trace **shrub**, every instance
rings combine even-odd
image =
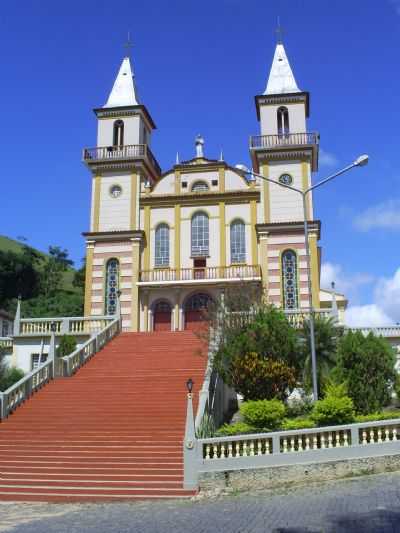
[[[210,438],[214,436],[216,432],[215,424],[212,415],[208,414],[209,413],[204,413],[203,417],[196,431],[196,437],[199,438]]]
[[[293,389],[296,384],[295,370],[284,362],[265,359],[255,352],[250,353],[238,356],[232,359],[229,380],[229,384],[247,400],[251,400],[272,399],[276,397],[283,399],[286,397],[288,390]]]
[[[4,373],[0,381],[0,391],[5,391],[14,384],[24,377],[24,371],[16,367],[11,367],[5,369]]]
[[[299,398],[289,398],[286,404],[286,414],[288,418],[294,418],[309,414],[311,412],[313,403],[311,398],[305,395]]]
[[[283,403],[276,399],[271,400],[246,401],[240,407],[240,411],[244,418],[245,423],[256,428],[268,428],[271,430],[277,429],[281,426],[285,413],[285,407]]]
[[[62,335],[60,339],[59,345],[56,351],[57,358],[58,357],[63,357],[71,354],[76,348],[77,347],[75,337],[74,337],[70,335]]]
[[[228,385],[244,396],[245,400],[272,399],[276,397],[283,399],[295,387],[299,377],[301,366],[297,351],[297,335],[288,322],[283,312],[270,305],[262,305],[236,328],[228,329],[220,339],[220,343],[214,358],[214,367]]]
[[[394,391],[396,395],[396,400],[398,405],[399,404],[400,406],[400,374],[397,374],[396,377],[394,385]]]
[[[283,421],[282,428],[284,430],[294,430],[305,429],[314,428],[315,426],[315,422],[309,418],[298,418],[296,419],[286,419]]]
[[[311,419],[319,426],[336,425],[347,424],[353,422],[355,417],[353,401],[349,396],[327,396],[323,399],[315,402],[311,415]]]
[[[231,425],[225,424],[218,429],[216,433],[217,436],[231,436],[245,434],[249,434],[262,432],[262,430],[253,427],[243,422],[238,422]]]
[[[381,411],[382,407],[388,404],[391,399],[391,391],[396,379],[394,350],[386,340],[371,333],[365,337],[359,332],[353,332],[349,331],[339,342],[336,374],[339,380],[347,382],[349,396],[353,399],[356,411],[361,414]]]
[[[400,418],[400,411],[398,410],[394,410],[392,411],[388,411],[375,413],[371,413],[366,415],[357,415],[355,418],[355,422],[361,423],[374,421],[383,420],[395,419]]]

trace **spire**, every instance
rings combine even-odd
[[[112,90],[104,107],[120,107],[134,105],[138,105],[138,101],[137,92],[134,79],[133,71],[129,57],[127,55],[123,60],[113,86]]]
[[[203,149],[204,145],[204,139],[199,133],[196,137],[195,142],[196,154],[196,158],[202,158],[204,157],[204,153]]]
[[[281,41],[281,30],[279,30],[279,39],[277,44],[266,88],[263,94],[267,95],[288,93],[301,92],[297,85],[283,45]]]

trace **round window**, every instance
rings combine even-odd
[[[279,182],[285,185],[290,185],[293,183],[293,179],[291,175],[287,174],[282,174],[279,178]]]
[[[120,185],[112,185],[110,188],[110,195],[114,198],[115,198],[119,197],[122,193],[122,189]]]

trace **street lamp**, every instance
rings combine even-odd
[[[274,180],[249,170],[245,165],[236,165],[236,167],[241,173],[264,180],[299,193],[302,197],[303,207],[304,227],[304,231],[306,254],[308,292],[310,321],[310,337],[311,353],[312,371],[313,397],[314,401],[318,401],[317,366],[315,344],[315,335],[314,312],[312,300],[311,271],[310,262],[311,264],[308,233],[307,206],[307,195],[315,189],[357,166],[364,166],[368,163],[369,155],[363,154],[358,157],[354,162],[340,170],[304,190],[299,189],[291,185]]]

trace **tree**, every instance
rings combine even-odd
[[[314,325],[317,366],[318,396],[320,396],[325,387],[328,378],[336,363],[338,340],[343,334],[343,328],[337,325],[336,321],[331,317],[327,318],[316,315]],[[303,366],[303,385],[305,390],[310,391],[312,388],[312,366],[311,355],[310,332],[310,325],[309,320],[305,320],[299,333],[300,345],[300,354]]]
[[[296,333],[289,323],[283,312],[261,301],[250,310],[241,312],[221,311],[218,321],[221,327],[218,347],[215,354],[213,364],[226,383],[245,396],[245,400],[270,399],[277,397],[283,400],[295,386],[300,376],[301,365],[298,355],[298,341]]]
[[[72,283],[74,287],[78,288],[83,290],[85,286],[86,265],[86,258],[82,258],[82,264],[81,268],[76,271],[74,275],[73,281]]]
[[[70,335],[62,335],[60,339],[59,345],[56,352],[57,357],[63,357],[69,355],[76,350],[77,346],[75,337],[74,337]]]
[[[41,284],[43,295],[47,298],[55,293],[60,288],[63,277],[63,273],[70,267],[73,265],[73,261],[68,258],[68,252],[66,249],[62,250],[59,246],[49,246],[49,256],[44,265],[41,280]]]
[[[4,252],[0,250],[0,306],[8,308],[7,301],[17,298],[20,294],[23,299],[35,297],[40,292],[40,274],[36,264],[37,258],[31,249],[25,247],[22,253],[17,253],[10,251]]]
[[[384,338],[376,336],[372,333],[365,337],[362,333],[349,331],[340,340],[338,347],[338,358],[335,373],[337,380],[346,382],[349,395],[352,399],[357,412],[364,414],[379,411],[391,401],[391,391],[396,379],[395,362],[396,360],[394,350]]]

